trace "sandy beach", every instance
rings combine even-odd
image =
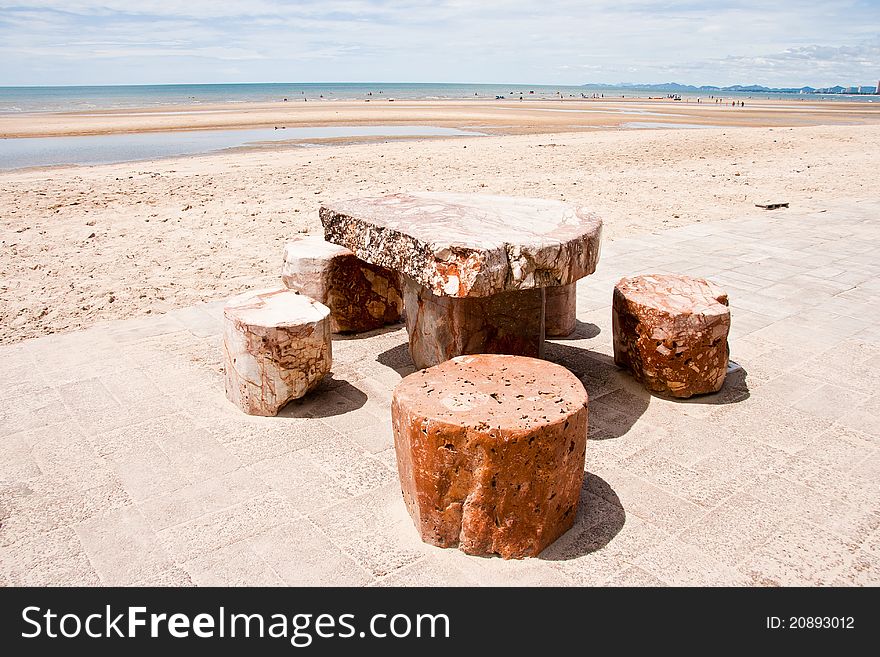
[[[273,284],[278,278],[283,242],[298,233],[319,232],[318,209],[322,200],[414,190],[475,192],[557,198],[586,204],[604,217],[606,241],[703,221],[760,216],[759,201],[787,202],[798,211],[830,209],[841,199],[876,198],[880,193],[880,103],[761,102],[744,108],[663,100],[621,99],[613,101],[463,101],[294,103],[65,114],[0,116],[0,136],[49,136],[265,126],[418,124],[478,129],[490,136],[327,143],[319,147],[277,146],[152,161],[86,167],[68,166],[0,173],[0,342],[7,343],[88,326],[102,321],[162,312],[199,301],[216,300],[255,285]],[[619,129],[631,122],[720,126],[701,129]]]
[[[674,100],[623,97],[611,99],[531,99],[523,101],[455,100],[432,101],[418,100],[329,101],[182,105],[161,107],[33,114],[0,114],[0,138],[87,135],[184,130],[343,125],[418,124],[476,129],[499,134],[532,134],[559,131],[601,130],[617,128],[633,122],[645,122],[713,126],[747,126],[751,127],[867,124],[880,122],[880,96],[877,103],[828,101],[744,100],[745,106],[733,106],[731,99]]]

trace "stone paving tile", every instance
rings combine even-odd
[[[141,587],[192,587],[196,585],[188,573],[179,566],[173,565],[166,568],[162,569],[135,583],[134,586]]]
[[[185,562],[184,568],[195,585],[202,586],[283,586],[284,582],[278,575],[251,547],[246,540],[220,548],[205,555]]]
[[[90,560],[104,585],[113,586],[131,585],[158,574],[174,563],[162,547],[156,535],[149,527],[143,515],[133,505],[119,509],[109,514],[87,520],[75,526],[75,530]]]
[[[668,586],[669,583],[636,566],[629,566],[613,575],[606,583],[607,586],[624,587],[653,587]]]
[[[320,418],[321,422],[327,425],[337,432],[344,435],[370,453],[378,453],[393,445],[393,439],[390,429],[390,406],[382,410],[380,415],[380,409],[368,410],[362,407],[348,413]]]
[[[506,587],[511,586],[578,586],[578,580],[560,567],[561,562],[547,561],[540,558],[519,560],[505,560],[488,557],[478,557],[467,555],[456,549],[445,549],[426,546],[425,551],[435,558],[442,568],[451,569],[455,574],[460,573],[478,585]]]
[[[729,498],[715,509],[681,531],[679,535],[680,540],[697,547],[727,566],[733,567],[760,547],[778,531],[781,523],[787,521],[792,512],[772,504],[757,499],[745,492],[740,492]]]
[[[609,489],[613,490],[613,494],[628,514],[633,514],[660,529],[671,533],[677,529],[694,521],[706,512],[700,506],[668,492],[626,471],[616,468],[610,468],[603,473],[607,481],[607,487],[597,482],[597,478],[586,478],[588,490],[601,497],[609,498]],[[613,504],[615,499],[609,499]]]
[[[74,425],[60,425],[45,432],[31,447],[30,453],[41,471],[47,478],[65,482],[72,490],[83,490],[114,482],[117,478],[113,468],[97,454],[81,432]]]
[[[830,582],[830,586],[880,586],[880,557],[857,550],[849,564],[844,566],[840,573]]]
[[[217,418],[201,423],[210,435],[223,444],[226,449],[244,465],[248,465],[304,448],[318,439],[320,432],[311,418],[261,418],[239,415],[239,417]]]
[[[769,473],[758,477],[748,484],[749,493],[754,497],[778,509],[780,514],[800,517],[837,534],[855,545],[862,545],[871,533],[880,526],[880,517],[871,510],[851,505],[837,498],[823,494],[797,482],[788,480],[775,473]]]
[[[328,475],[342,487],[349,495],[359,495],[391,482],[397,482],[396,471],[393,473],[379,460],[362,448],[357,447],[349,440],[332,432],[327,432],[322,440],[304,448],[304,452]]]
[[[354,586],[365,585],[372,580],[371,574],[336,546],[313,524],[304,519],[285,524],[252,538],[248,542],[252,550],[264,560],[283,581],[287,586]]]
[[[331,540],[376,577],[381,577],[416,561],[426,553],[428,547],[421,542],[405,508],[399,489],[399,483],[385,485],[359,497],[318,512],[311,513],[309,517]]]
[[[691,544],[674,537],[670,537],[644,554],[636,560],[636,565],[649,574],[674,586],[732,586],[747,584],[747,578],[712,555]]]
[[[760,388],[761,397],[773,400],[781,405],[789,406],[794,403],[813,393],[817,388],[823,385],[822,381],[807,375],[796,372],[789,372],[763,383]]]
[[[107,335],[115,342],[120,345],[125,345],[140,341],[145,338],[151,338],[183,330],[183,326],[175,317],[165,314],[155,316],[151,315],[131,319],[124,322],[118,322],[110,323],[106,328]]]
[[[833,499],[838,499],[853,507],[880,512],[880,485],[876,478],[876,469],[872,474],[871,482],[860,481],[849,473],[843,474],[828,469],[813,460],[803,456],[793,455],[778,463],[774,463],[770,471],[790,481],[800,483],[817,492]]]
[[[856,550],[851,544],[805,520],[799,519],[784,527],[782,531],[741,564],[738,569],[755,585],[795,586],[818,585],[830,585],[848,569],[855,558]]]
[[[573,370],[590,393],[589,470],[575,527],[538,558],[509,563],[422,544],[400,498],[389,418],[392,387],[413,370],[402,325],[334,340],[333,375],[303,401],[291,403],[277,418],[247,417],[224,398],[221,347],[222,301],[1,347],[0,435],[5,447],[0,467],[0,584],[130,584],[171,586],[219,584],[524,585],[662,585],[787,584],[878,585],[880,550],[880,326],[876,309],[880,291],[880,249],[876,245],[876,203],[849,203],[814,215],[780,214],[683,227],[606,244],[597,273],[578,284],[578,329],[569,339],[548,341],[547,358]],[[709,277],[727,289],[732,306],[731,358],[742,366],[719,394],[680,403],[652,396],[613,364],[610,306],[612,286],[623,276],[665,270]]]
[[[0,506],[6,516],[0,525],[0,548],[78,523],[93,517],[105,515],[118,509],[132,504],[132,499],[119,481],[111,481],[92,488],[82,489],[73,484],[42,475],[26,481],[6,482],[0,483]]]
[[[375,585],[381,587],[440,587],[461,586],[466,587],[477,586],[476,581],[472,579],[453,566],[443,562],[433,555],[429,555],[416,562],[378,580]]]
[[[833,427],[833,421],[817,418],[810,414],[779,403],[772,397],[763,397],[759,388],[755,395],[748,400],[741,403],[717,409],[712,417],[717,422],[724,425],[726,433],[725,444],[736,448],[746,455],[743,465],[747,465],[756,459],[782,458],[781,452],[798,452],[812,442],[822,433]],[[765,446],[756,455],[756,442]]]
[[[875,395],[862,403],[843,411],[838,419],[839,423],[850,428],[861,431],[876,440],[880,437],[880,395]]]
[[[185,486],[168,493],[151,497],[139,503],[138,508],[153,529],[157,531],[196,519],[206,514],[213,513],[244,502],[270,491],[268,487],[250,470],[243,468],[221,476]]]
[[[296,510],[306,514],[321,510],[349,498],[350,494],[320,467],[304,449],[254,463],[251,468],[256,476],[273,490],[285,496]]]
[[[859,432],[836,426],[822,434],[814,441],[803,449],[802,454],[829,469],[844,472],[849,472],[853,470],[862,462],[877,451],[877,444],[866,435]]]
[[[876,450],[863,461],[862,461],[846,474],[846,478],[861,490],[866,491],[869,495],[874,494],[874,502],[870,507],[877,509],[880,505],[880,480],[877,476],[878,468],[880,468],[880,450]]]
[[[32,385],[21,385],[4,397],[4,404],[0,411],[0,437],[24,431],[44,429],[51,426],[70,421],[70,414],[56,390]]]
[[[153,441],[166,454],[176,470],[190,481],[200,481],[225,474],[241,467],[241,462],[233,455],[217,440],[204,429],[200,428],[169,435],[153,435]]]
[[[648,449],[639,452],[619,462],[619,467],[632,473],[661,488],[707,509],[713,508],[739,490],[741,484],[735,480],[722,480],[700,477],[696,471],[659,456],[654,450]]]
[[[203,515],[191,521],[163,529],[157,532],[161,542],[168,553],[174,557],[177,563],[197,558],[231,544],[258,534],[276,526],[285,519],[292,519],[301,517],[287,499],[273,492],[269,492],[223,510]]]
[[[106,457],[127,491],[135,501],[142,501],[152,497],[171,493],[191,483],[184,474],[179,471],[165,452],[151,440],[143,435],[133,436],[129,443],[115,450]]]
[[[0,560],[0,570],[6,582],[13,586],[96,586],[102,583],[99,576],[93,567],[76,533],[69,527],[64,527],[33,537],[29,540],[23,540],[4,548]]]
[[[837,386],[827,384],[818,388],[812,393],[794,403],[793,408],[804,411],[820,418],[836,420],[849,413],[854,407],[858,407],[870,399],[868,394]]]
[[[2,438],[3,448],[3,458],[0,462],[0,481],[24,481],[41,476],[41,471],[39,466],[32,454],[32,446],[34,442],[44,436],[44,432],[24,432],[12,434]]]

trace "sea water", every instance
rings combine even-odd
[[[75,164],[85,165],[102,164],[204,153],[238,147],[252,147],[271,142],[357,138],[453,136],[483,136],[484,133],[443,127],[411,125],[379,125],[375,126],[336,126],[218,130],[178,131],[155,133],[116,134],[104,135],[0,139],[0,170],[40,166]]]
[[[124,108],[252,102],[282,102],[285,98],[290,102],[365,99],[493,99],[499,96],[506,98],[578,98],[604,94],[605,98],[665,96],[667,92],[633,90],[617,88],[599,89],[560,85],[397,83],[255,83],[251,84],[210,84],[16,87],[0,87],[0,113],[59,111],[69,112]],[[877,96],[856,96],[744,92],[719,92],[714,95],[732,99],[775,99],[873,101]],[[708,98],[709,92],[680,93],[679,95]]]

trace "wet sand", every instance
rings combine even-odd
[[[0,138],[104,134],[177,130],[342,125],[403,125],[411,123],[482,130],[500,134],[533,134],[561,131],[575,131],[617,128],[626,123],[643,121],[724,126],[778,127],[816,125],[844,125],[880,123],[880,99],[875,103],[866,102],[745,100],[745,107],[732,107],[729,98],[725,103],[641,99],[561,100],[387,101],[331,101],[248,103],[207,106],[174,106],[138,109],[102,110],[89,113],[0,114]]]

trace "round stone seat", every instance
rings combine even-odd
[[[567,369],[549,362],[521,356],[479,354],[460,356],[408,376],[393,390],[392,421],[399,476],[405,504],[423,540],[434,545],[459,548],[466,553],[480,555],[498,554],[506,559],[537,555],[573,525],[583,481],[588,415],[588,396],[581,382]]]
[[[306,236],[290,241],[285,245],[282,279],[286,287],[317,300],[330,308],[331,329],[335,333],[358,333],[368,331],[400,321],[403,307],[403,300],[398,274],[382,267],[370,264],[358,258],[348,249],[326,241],[318,236]]]
[[[729,355],[727,339],[730,326],[730,315],[726,293],[707,280],[678,275],[645,275],[620,280],[614,288],[612,311],[614,356],[616,365],[631,371],[634,377],[651,391],[679,398],[715,392],[721,389],[725,379]]]
[[[248,292],[230,299],[224,309],[224,342],[225,384],[227,397],[244,412],[253,415],[274,416],[287,402],[301,397],[316,386],[331,369],[332,359],[329,308],[311,298],[282,288],[271,288]]]

